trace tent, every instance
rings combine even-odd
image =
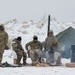
[[[71,45],[75,45],[75,29],[71,27],[70,27],[65,30],[61,32],[57,35],[56,36],[56,37],[58,41],[61,45],[62,53],[62,57],[65,58],[70,58],[72,53],[71,50]]]

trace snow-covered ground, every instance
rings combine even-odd
[[[4,68],[0,68],[0,75],[11,75],[9,74],[14,75],[75,75],[75,68],[66,67],[65,64],[70,62],[70,59],[67,59],[63,58],[62,61],[63,66],[55,66],[51,67],[53,66],[47,67],[26,67],[28,66],[22,67],[18,67],[14,68],[8,67]],[[9,63],[13,64],[12,50],[6,50],[4,53],[3,58],[3,62],[7,62],[6,61]],[[31,59],[28,58],[27,61],[27,63],[31,63]],[[21,62],[22,62],[22,61],[21,60]]]
[[[38,21],[40,22],[36,23],[32,21],[29,22],[17,23],[18,22],[14,23],[15,22],[9,23],[5,23],[5,29],[8,33],[9,35],[9,39],[11,39],[11,40],[16,37],[21,36],[22,38],[22,45],[25,50],[25,45],[27,42],[32,40],[33,35],[37,35],[39,40],[42,42],[43,41],[44,41],[47,35],[47,20],[41,20],[43,21]],[[71,61],[69,60],[71,59],[64,59],[66,58],[62,59],[62,62],[63,66],[57,66],[51,67],[53,66],[47,67],[29,67],[25,66],[27,67],[23,67],[9,68],[11,67],[7,68],[7,67],[5,68],[1,68],[0,66],[0,75],[11,75],[9,74],[14,75],[75,75],[75,68],[73,68],[65,67],[65,64]],[[70,26],[73,26],[71,27],[75,28],[75,24],[73,23],[68,23],[70,24],[66,23],[58,23],[58,22],[53,20],[51,23],[51,28],[54,32],[54,36],[55,35],[64,30]],[[5,50],[3,57],[3,61],[1,62],[6,62],[6,61],[11,64],[13,64],[13,60],[12,51],[11,49],[9,50]],[[30,63],[31,63],[31,59],[27,58],[27,62]]]

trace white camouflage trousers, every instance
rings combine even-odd
[[[61,58],[61,54],[58,52],[50,53],[50,55],[48,51],[46,51],[46,63],[53,65],[57,65],[55,64],[60,63],[61,60],[59,58],[59,62],[58,59],[60,56]]]
[[[36,50],[30,50],[30,57],[33,63],[40,57],[42,57],[42,51],[38,49],[34,49]]]

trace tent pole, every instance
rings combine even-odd
[[[48,17],[48,26],[47,37],[50,30],[50,14]]]

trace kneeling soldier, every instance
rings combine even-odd
[[[42,43],[40,41],[38,41],[38,37],[34,35],[33,37],[33,41],[28,42],[25,46],[26,47],[26,50],[29,50],[28,47],[30,47],[30,57],[32,61],[32,65],[35,65],[35,63],[37,60],[39,60],[39,62],[42,62],[40,61],[42,56]],[[40,60],[39,59],[40,59]]]

